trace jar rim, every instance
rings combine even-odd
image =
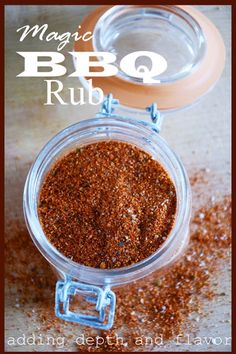
[[[106,77],[94,76],[85,76],[86,80],[93,79],[93,86],[101,88],[106,96],[110,92],[119,99],[122,105],[130,107],[144,109],[151,102],[157,102],[159,110],[163,111],[178,110],[189,106],[201,98],[212,89],[220,77],[224,68],[225,62],[225,46],[221,34],[212,22],[206,16],[191,5],[176,5],[176,8],[180,9],[193,18],[200,28],[206,43],[206,49],[202,58],[191,72],[187,75],[179,79],[169,82],[158,83],[154,85],[150,84],[142,84],[124,79],[118,76],[110,76]],[[93,33],[99,20],[112,6],[100,6],[85,17],[80,25],[84,30]],[[80,41],[74,41],[74,52],[94,52],[93,39],[86,42]],[[157,8],[161,5],[148,5]],[[145,5],[132,5],[137,6],[145,7]]]
[[[150,272],[154,266],[156,261],[162,257],[171,245],[173,240],[181,233],[182,228],[188,224],[190,219],[191,199],[191,195],[189,181],[185,170],[180,160],[160,135],[153,132],[148,123],[131,119],[124,120],[120,117],[108,117],[104,118],[94,118],[79,122],[68,127],[61,131],[48,141],[39,153],[29,171],[25,184],[23,196],[23,208],[26,224],[30,234],[36,246],[48,261],[55,267],[64,273],[76,278],[79,275],[90,283],[94,283],[100,285],[110,284],[111,285],[123,284],[143,277],[145,272]],[[78,130],[82,131],[87,128],[95,125],[100,128],[103,126],[109,126],[109,124],[120,124],[124,127],[130,126],[133,129],[141,129],[142,133],[146,133],[150,135],[150,129],[153,135],[152,137],[162,148],[167,153],[178,170],[182,203],[181,203],[178,217],[167,239],[159,249],[151,255],[143,260],[126,267],[111,269],[101,269],[90,267],[77,263],[63,255],[50,243],[42,229],[38,216],[37,209],[37,193],[40,189],[39,174],[45,172],[46,167],[45,158],[54,157],[59,144],[66,144]],[[178,189],[177,191],[177,200],[178,198]]]
[[[142,22],[147,21],[149,24],[144,27],[150,26],[151,31],[154,31],[153,25],[161,19],[161,21],[165,21],[169,27],[173,26],[176,32],[174,40],[185,43],[187,42],[187,36],[188,32],[191,32],[191,38],[186,46],[193,54],[192,62],[187,62],[182,70],[171,75],[164,75],[159,78],[160,84],[167,83],[172,83],[185,77],[192,73],[200,64],[205,54],[206,48],[206,39],[201,27],[200,26],[193,16],[182,8],[174,5],[157,5],[153,6],[149,5],[116,5],[108,9],[98,20],[94,28],[93,37],[93,45],[94,51],[100,52],[105,51],[111,52],[111,48],[109,48],[108,38],[112,41],[126,29],[122,28],[126,24],[129,28],[128,36],[133,22],[136,26],[137,20],[139,23],[139,31],[142,26]],[[117,76],[124,80],[137,83],[143,85],[143,79],[131,77],[119,70]],[[162,25],[158,30],[163,35],[166,33]],[[178,25],[173,23],[176,18],[179,23]],[[179,34],[181,34],[179,39],[175,37]],[[148,85],[157,85],[155,83]],[[168,46],[167,42],[164,46]]]

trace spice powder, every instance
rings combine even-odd
[[[173,266],[161,274],[157,271],[125,288],[121,287],[116,290],[117,303],[115,321],[112,330],[101,332],[89,327],[75,326],[71,323],[65,322],[55,317],[53,308],[55,281],[51,268],[44,258],[40,256],[33,244],[29,239],[29,235],[22,220],[9,220],[6,231],[6,285],[7,297],[13,316],[19,316],[23,319],[27,319],[28,337],[33,333],[45,336],[49,333],[55,337],[62,335],[65,339],[65,350],[70,351],[87,352],[130,352],[147,350],[147,346],[137,346],[134,339],[143,335],[143,338],[163,336],[164,345],[159,347],[157,351],[166,351],[169,347],[169,340],[174,340],[179,333],[195,335],[203,318],[212,319],[212,306],[208,301],[206,306],[205,299],[212,300],[222,309],[219,320],[209,325],[210,334],[214,333],[214,327],[230,329],[231,317],[225,306],[228,300],[228,288],[222,293],[221,277],[227,273],[230,266],[231,226],[231,196],[216,199],[211,198],[204,201],[203,205],[200,209],[196,209],[191,220],[190,235],[190,242],[184,256],[179,259]],[[81,333],[86,337],[104,336],[105,343],[98,347],[94,344],[80,345],[75,345],[75,340]],[[22,333],[22,327],[16,322],[14,328],[17,334]],[[124,344],[115,341],[115,335],[123,336]],[[203,193],[195,199],[194,207],[203,198]],[[194,187],[199,190],[200,186],[198,181]],[[56,350],[56,346],[52,347],[46,349]],[[108,344],[107,337],[112,337]],[[189,350],[184,345],[184,351]]]
[[[117,268],[127,266],[145,259],[159,249],[170,233],[175,220],[176,208],[176,192],[174,184],[168,174],[158,161],[154,160],[148,153],[128,143],[117,141],[103,141],[75,149],[57,161],[46,176],[40,192],[38,209],[41,225],[48,239],[62,254],[76,262],[88,266],[100,268]]]

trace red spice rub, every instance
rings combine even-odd
[[[134,345],[135,338],[141,336],[154,337],[163,335],[164,345],[168,344],[168,340],[181,333],[192,333],[198,329],[203,317],[210,317],[211,307],[202,302],[204,297],[217,302],[229,293],[229,289],[225,289],[226,294],[220,289],[219,276],[219,267],[225,269],[230,266],[231,222],[231,197],[229,196],[217,201],[208,200],[204,206],[196,211],[191,220],[190,243],[185,255],[162,275],[157,272],[133,284],[115,290],[117,297],[117,305],[114,326],[112,330],[102,332],[106,343],[98,348],[91,346],[75,346],[75,339],[82,333],[87,337],[102,334],[89,327],[82,327],[77,324],[62,321],[55,317],[53,305],[54,301],[55,281],[51,267],[41,255],[33,244],[22,220],[18,222],[11,220],[7,226],[6,241],[6,270],[5,274],[6,282],[6,301],[11,310],[11,315],[20,316],[25,322],[27,320],[29,331],[25,334],[31,337],[32,333],[46,335],[62,336],[66,338],[64,350],[91,351],[91,352],[104,351],[108,352],[113,351],[132,352],[136,350],[147,351],[147,347]],[[222,308],[222,316],[215,324],[221,328],[223,322],[228,322],[228,330],[230,335],[230,314]],[[124,338],[124,345],[117,344],[112,345],[107,342],[106,336],[115,336],[115,333]],[[22,328],[16,323],[14,330],[18,336],[22,335]],[[45,345],[41,349],[53,350],[53,348]],[[80,302],[77,308],[81,308]]]
[[[77,262],[91,267],[110,268],[116,268],[130,265],[146,258],[159,249],[168,236],[174,224],[176,209],[176,193],[174,184],[163,167],[147,153],[130,144],[116,141],[104,141],[74,150],[56,162],[45,178],[40,194],[38,211],[42,227],[49,240],[61,253]]]
[[[202,310],[203,299],[214,300],[226,295],[224,292],[217,293],[213,286],[220,258],[229,258],[231,241],[231,200],[228,195],[220,202],[213,204],[209,201],[207,205],[198,210],[192,218],[190,243],[184,256],[164,273],[155,272],[150,276],[129,285],[128,289],[121,288],[116,290],[117,300],[117,306],[114,326],[111,330],[102,332],[105,343],[98,348],[90,346],[89,351],[95,352],[112,351],[131,352],[141,350],[153,349],[154,345],[148,347],[138,346],[134,343],[139,338],[152,337],[162,337],[165,345],[168,339],[174,338],[180,334],[194,333],[195,326],[205,316],[209,316],[206,309]],[[222,312],[222,320],[230,322],[230,318]],[[122,333],[123,344],[114,340]],[[109,337],[113,338],[113,343],[106,341]],[[79,346],[78,351],[83,350]],[[187,340],[185,336],[183,342]],[[153,351],[158,351],[161,347]]]

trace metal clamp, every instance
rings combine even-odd
[[[102,104],[100,114],[103,116],[111,116],[114,110],[114,106],[119,104],[119,100],[115,99],[113,99],[113,96],[110,92],[105,98]]]
[[[125,116],[120,112],[119,114],[114,114],[114,111],[117,111],[120,105],[118,100],[113,98],[113,97],[112,93],[109,93],[104,99],[103,104],[102,102],[101,108],[98,114],[97,113],[97,117],[114,117],[119,116],[125,118],[131,118],[132,113],[129,114],[129,117]],[[140,115],[145,114],[145,111],[148,112],[151,119],[153,125],[152,128],[155,131],[159,133],[162,119],[160,112],[157,107],[157,103],[153,103],[148,107],[147,107],[143,113],[142,111]],[[136,118],[138,114],[138,112],[134,112],[136,113],[132,115]]]
[[[97,286],[81,283],[75,281],[69,280],[65,281],[59,280],[56,285],[55,300],[55,313],[57,317],[63,320],[78,323],[82,325],[88,326],[105,330],[109,329],[112,327],[114,319],[116,299],[115,295],[108,286],[103,289]],[[90,303],[95,304],[95,309],[99,314],[96,316],[77,312],[77,313],[70,311],[70,299],[77,294],[80,294],[84,296],[86,301]]]
[[[153,124],[154,123],[155,123],[159,122],[160,118],[160,111],[158,111],[157,106],[157,104],[156,103],[152,103],[149,107],[146,108],[146,111],[151,113],[150,114]]]

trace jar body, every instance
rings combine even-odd
[[[124,119],[118,116],[97,118],[80,122],[65,129],[50,140],[38,155],[27,177],[24,193],[24,214],[28,229],[34,242],[44,256],[51,264],[64,282],[71,281],[75,292],[77,282],[83,287],[82,291],[89,291],[87,287],[92,286],[94,291],[100,294],[99,287],[109,289],[114,286],[125,284],[141,278],[157,270],[161,271],[176,260],[181,254],[187,244],[191,205],[191,196],[188,178],[182,164],[178,158],[161,137],[148,123],[131,119]],[[55,247],[51,245],[43,231],[39,221],[37,206],[42,183],[47,173],[56,161],[73,149],[104,140],[115,140],[130,143],[147,152],[167,170],[176,188],[177,202],[176,220],[170,235],[161,247],[154,254],[140,262],[130,266],[118,269],[100,269],[84,266],[76,263],[62,255]],[[108,299],[112,293],[107,293]],[[64,285],[59,282],[60,288]]]

